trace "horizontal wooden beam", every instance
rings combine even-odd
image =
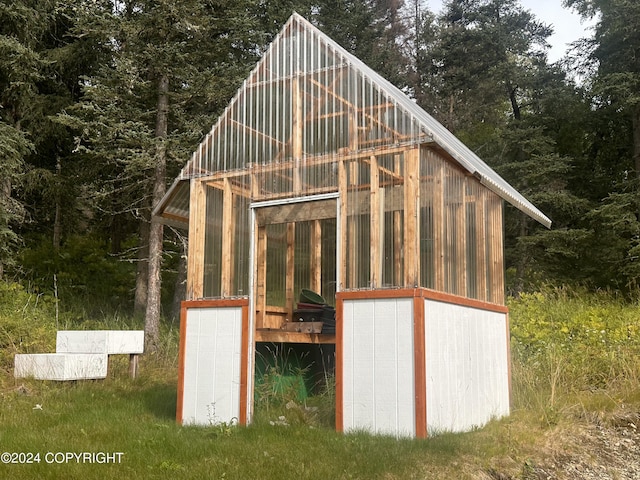
[[[277,224],[336,218],[337,207],[335,198],[326,200],[321,200],[278,205],[256,209],[256,221],[259,226]]]
[[[318,344],[336,344],[336,338],[335,334],[321,334],[285,331],[280,329],[257,329],[255,333],[255,342],[285,343],[295,343]]]

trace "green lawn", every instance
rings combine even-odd
[[[69,384],[29,381],[17,389],[3,393],[0,417],[0,451],[32,453],[37,464],[0,464],[0,477],[17,479],[46,478],[108,479],[137,478],[179,479],[204,478],[256,479],[375,478],[423,478],[426,466],[444,465],[454,462],[464,444],[457,441],[452,444],[446,436],[428,441],[399,440],[363,434],[340,435],[327,426],[314,424],[292,410],[271,408],[269,414],[262,412],[250,428],[225,425],[205,427],[181,427],[175,424],[176,382],[145,379],[144,374],[139,380],[117,379]],[[270,425],[270,416],[276,421],[283,414],[289,425]],[[66,452],[80,454],[88,451],[92,456],[67,459]],[[88,463],[94,459],[110,463]]]
[[[5,339],[0,365],[0,454],[13,453],[16,461],[33,460],[30,464],[0,463],[0,479],[254,479],[294,480],[313,479],[409,479],[538,480],[537,468],[562,468],[548,463],[564,458],[607,463],[607,453],[594,446],[592,432],[611,427],[614,434],[620,425],[636,425],[640,416],[640,304],[622,303],[606,295],[581,297],[560,291],[526,296],[511,302],[513,408],[510,416],[466,434],[444,433],[425,440],[398,439],[371,435],[365,432],[343,434],[333,431],[334,395],[329,381],[326,393],[293,403],[297,393],[270,389],[268,374],[258,383],[256,413],[252,426],[214,425],[203,427],[180,427],[175,421],[177,370],[177,336],[174,330],[167,333],[162,353],[142,356],[139,379],[127,378],[127,358],[114,358],[104,381],[52,382],[13,379],[12,365],[13,352],[27,349],[40,352],[52,328],[43,329],[48,335],[38,334],[38,316],[17,320],[13,309],[3,316],[0,308],[0,340]],[[614,420],[621,413],[625,422]],[[573,478],[557,474],[558,479]]]

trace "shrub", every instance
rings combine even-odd
[[[10,371],[13,365],[14,355],[18,353],[39,353],[55,350],[56,327],[55,299],[48,294],[27,292],[20,284],[0,281],[0,370]]]
[[[637,391],[640,387],[640,305],[627,301],[610,292],[590,292],[555,289],[520,296],[509,301],[514,369],[514,390],[524,391],[523,400],[533,392],[544,392],[553,403],[558,393],[605,389],[618,392]]]

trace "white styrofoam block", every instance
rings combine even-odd
[[[138,354],[143,353],[144,347],[144,331],[140,330],[133,330],[129,331],[125,330],[116,331],[108,330],[96,330],[92,331],[57,331],[56,353],[94,353],[117,354]]]
[[[108,358],[107,354],[83,354],[50,353],[46,354],[15,354],[14,377],[19,378],[31,377],[41,380],[56,380],[63,381],[67,380],[98,379],[106,378],[107,374]]]

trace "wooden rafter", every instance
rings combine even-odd
[[[235,120],[231,119],[230,123],[237,126],[242,129],[246,130],[250,133],[256,136],[266,139],[273,144],[281,147],[285,147],[285,143],[278,140],[260,131],[255,129]]]

